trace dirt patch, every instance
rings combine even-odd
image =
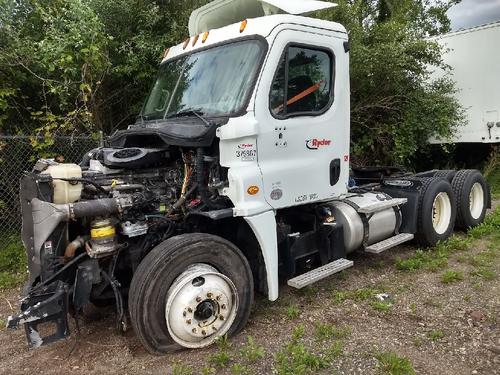
[[[394,266],[395,258],[411,256],[416,250],[411,247],[400,247],[378,256],[357,254],[353,258],[355,265],[353,269],[330,278],[304,291],[295,291],[284,287],[279,301],[273,304],[259,297],[246,330],[231,340],[231,347],[222,350],[215,347],[198,351],[185,351],[161,357],[152,356],[143,349],[130,329],[124,336],[116,332],[112,309],[103,309],[93,312],[92,317],[81,325],[79,334],[71,321],[72,336],[67,340],[36,350],[28,350],[23,330],[13,331],[4,329],[0,330],[0,373],[11,374],[135,374],[229,374],[233,373],[272,374],[280,363],[276,354],[293,341],[294,328],[304,324],[304,335],[297,341],[328,365],[312,372],[322,374],[377,374],[381,371],[376,357],[379,353],[394,352],[410,361],[417,374],[482,374],[487,375],[500,374],[500,336],[499,332],[500,302],[500,258],[495,256],[488,277],[473,274],[477,267],[467,261],[467,257],[491,251],[499,242],[484,240],[476,242],[472,249],[454,254],[447,265],[434,271],[399,272]],[[0,319],[6,320],[7,316],[18,309],[19,290],[11,290],[0,294]],[[256,346],[264,348],[257,358],[251,361],[239,352],[243,348],[247,348],[247,336],[253,336]],[[460,275],[459,279],[446,284],[442,282],[442,272],[451,268]],[[227,361],[218,355],[222,352],[230,356],[225,367],[211,372],[210,368],[222,365]],[[381,302],[374,296],[385,292],[390,298]],[[330,354],[335,346],[337,353]]]

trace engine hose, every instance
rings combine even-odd
[[[104,189],[104,188],[94,181],[82,178],[54,178],[51,180],[58,180],[67,182],[72,183],[81,183],[90,185],[94,186],[97,190],[109,196],[109,192]]]
[[[197,151],[195,163],[196,169],[196,179],[198,186],[198,191],[200,196],[201,202],[205,204],[209,209],[213,208],[213,204],[210,200],[207,184],[206,185],[205,180],[204,155],[204,148],[198,148]]]

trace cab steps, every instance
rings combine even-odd
[[[298,276],[289,280],[288,280],[287,284],[291,287],[298,289],[301,289],[318,281],[328,277],[334,274],[342,271],[353,266],[354,262],[343,258],[341,258],[325,265]]]
[[[403,243],[410,241],[414,239],[414,235],[409,233],[402,233],[385,240],[369,246],[365,248],[365,252],[375,254],[379,254],[389,249],[397,246]]]

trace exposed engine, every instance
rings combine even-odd
[[[217,193],[225,184],[217,157],[210,156],[207,148],[187,149],[168,146],[161,148],[98,148],[87,153],[80,164],[60,164],[50,160],[40,160],[35,166],[34,170],[22,179],[23,241],[30,257],[30,294],[23,309],[33,315],[33,305],[38,301],[37,294],[50,295],[55,299],[61,298],[59,305],[68,306],[67,298],[72,298],[72,304],[77,312],[90,301],[95,302],[116,301],[120,324],[125,325],[124,309],[121,294],[127,289],[131,276],[142,259],[154,246],[175,234],[185,233],[188,224],[185,218],[211,210],[231,209],[231,203]],[[8,323],[13,326],[23,323],[30,329],[36,330],[36,323],[24,322],[22,317]],[[60,321],[58,331],[62,337],[68,325],[65,319]],[[28,337],[32,346],[38,345]]]

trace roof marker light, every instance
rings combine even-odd
[[[244,20],[244,22],[243,20],[240,26],[240,33],[244,33],[242,32],[246,29],[248,22],[248,20]]]
[[[196,35],[193,40],[192,46],[194,47],[199,39],[199,35]]]
[[[184,43],[183,47],[184,51],[187,47],[189,43],[190,39],[191,38],[187,38]]]
[[[202,43],[205,43],[209,36],[209,31],[208,31],[203,34]]]

